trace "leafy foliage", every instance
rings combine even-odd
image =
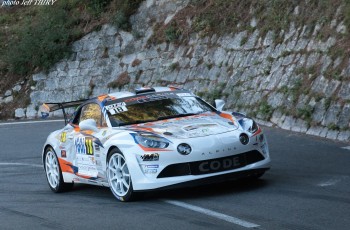
[[[0,46],[5,48],[0,50],[0,74],[4,75],[8,74],[13,75],[27,75],[36,70],[48,70],[53,64],[70,55],[70,43],[93,30],[101,28],[101,25],[113,19],[114,14],[122,25],[120,28],[125,30],[130,28],[129,18],[138,8],[142,0],[90,0],[86,1],[74,0],[60,0],[50,7],[20,7],[11,10],[1,9],[0,21],[4,26],[0,29],[6,29],[5,33],[0,33]]]

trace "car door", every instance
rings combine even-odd
[[[103,146],[101,139],[104,134],[107,127],[106,123],[102,114],[100,106],[96,103],[88,103],[81,107],[72,123],[75,128],[72,134],[72,140],[74,148],[73,151],[74,158],[73,163],[77,172],[75,174],[81,178],[92,180],[97,180],[104,177],[101,165],[100,157]],[[79,126],[81,122],[88,119],[93,119],[96,123],[95,129],[86,129],[82,130]]]

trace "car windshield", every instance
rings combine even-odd
[[[128,105],[122,102],[118,103],[118,107],[114,107],[113,111],[109,110],[109,116],[111,123],[113,127],[126,125],[143,123],[148,122],[180,117],[189,116],[207,112],[216,111],[206,103],[200,99],[193,96],[188,96],[186,97],[179,97],[158,99],[153,101],[145,101]]]

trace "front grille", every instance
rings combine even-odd
[[[240,168],[245,166],[265,159],[261,153],[256,150],[247,152],[231,156],[201,161],[190,162],[186,163],[173,164],[166,167],[161,171],[157,178],[161,178],[178,176],[193,175],[200,175],[219,172]]]

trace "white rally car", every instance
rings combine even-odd
[[[215,108],[187,90],[170,87],[141,88],[133,92],[120,92],[103,95],[91,99],[61,103],[45,103],[41,110],[49,112],[62,108],[65,115],[65,108],[78,106],[71,120],[67,122],[65,127],[50,134],[43,148],[42,158],[49,186],[55,192],[61,192],[72,188],[74,183],[84,183],[110,187],[115,197],[121,201],[127,201],[135,197],[134,193],[181,186],[191,186],[204,183],[222,182],[226,180],[248,177],[256,178],[262,176],[270,166],[270,160],[268,146],[261,128],[252,120],[239,113],[222,112],[223,100],[217,100]]]

